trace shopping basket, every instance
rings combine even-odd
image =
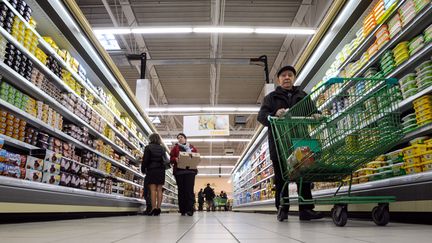
[[[377,225],[386,225],[389,220],[389,214],[388,203],[395,201],[395,197],[389,196],[351,196],[352,173],[360,167],[376,157],[392,148],[401,138],[400,114],[396,112],[399,95],[396,79],[366,78],[334,78],[329,80],[321,87],[306,97],[286,112],[283,118],[269,117],[271,127],[277,150],[282,176],[285,181],[283,191],[287,190],[288,184],[292,182],[297,182],[301,188],[302,182],[338,182],[351,175],[347,195],[342,196],[338,195],[342,182],[332,198],[304,199],[301,194],[294,198],[281,196],[281,205],[298,204],[310,204],[333,205],[332,216],[334,223],[339,226],[344,226],[347,221],[347,204],[358,204],[379,203],[372,213],[372,217]],[[317,92],[324,93],[332,93],[319,108],[325,112],[320,112],[312,98],[318,97]],[[331,107],[327,110],[321,108],[323,107]]]

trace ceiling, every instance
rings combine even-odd
[[[92,27],[117,27],[198,26],[221,25],[230,26],[291,27],[310,27],[317,28],[333,1],[323,0],[176,0],[151,1],[147,0],[76,0]],[[134,92],[136,79],[140,76],[138,63],[130,61],[126,58],[126,54],[138,54],[146,51],[150,59],[158,60],[175,59],[243,58],[247,59],[267,55],[270,72],[270,80],[274,79],[275,70],[284,65],[295,63],[310,40],[311,36],[262,35],[255,34],[195,34],[141,34],[115,35],[121,50],[108,52]],[[258,106],[262,99],[265,81],[263,67],[255,65],[215,64],[186,64],[179,61],[177,64],[163,65],[147,65],[147,77],[151,82],[151,106],[170,105],[253,105]],[[248,142],[226,142],[224,143],[197,143],[198,151],[205,155],[223,155],[226,149],[234,149],[234,155],[241,155]],[[155,125],[164,138],[174,138],[177,133],[183,130],[183,116],[157,114],[162,122]],[[251,138],[259,125],[256,121],[256,115],[247,115],[247,124],[238,126],[234,122],[234,115],[230,115],[231,131],[230,138]],[[237,160],[211,160],[205,161],[203,165],[233,165]]]

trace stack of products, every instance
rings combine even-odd
[[[384,17],[385,10],[384,7],[384,2],[383,0],[379,0],[375,6],[374,7],[372,11],[373,11],[374,19],[378,22],[376,23],[381,23],[383,21]]]
[[[393,56],[391,51],[389,50],[388,50],[384,52],[380,61],[380,67],[384,75],[386,75],[393,71],[395,69],[396,63]]]
[[[390,34],[388,28],[389,27],[385,24],[383,24],[377,31],[375,35],[377,40],[378,49],[381,49],[384,45],[390,41]]]
[[[409,54],[409,50],[408,46],[409,42],[407,41],[406,41],[399,43],[393,50],[392,49],[396,64],[394,65],[398,66],[404,62],[409,59],[410,55]]]
[[[416,14],[415,5],[413,0],[407,0],[399,9],[399,13],[401,18],[402,26],[404,26],[408,24],[415,16]]]
[[[386,11],[390,10],[394,7],[395,7],[397,2],[399,1],[396,0],[384,0],[384,7]]]
[[[399,13],[397,13],[388,21],[389,33],[389,37],[392,38],[402,30],[402,24]]]
[[[369,57],[373,57],[378,51],[378,45],[376,39],[375,42],[368,48],[367,52],[369,56]]]
[[[404,155],[404,168],[407,174],[412,174],[419,173],[423,171],[427,171],[432,169],[432,139],[427,140],[429,137],[420,137],[410,142],[411,146],[407,147],[402,150]]]
[[[363,28],[364,36],[366,36],[374,29],[377,24],[376,20],[374,16],[374,12],[372,11],[371,13],[367,15],[363,22]]]
[[[418,13],[425,7],[430,3],[430,0],[413,0],[414,2],[416,13]]]
[[[6,46],[4,58],[4,63],[8,66],[10,67],[22,76],[28,80],[31,80],[32,71],[33,67],[33,62],[23,53],[19,50],[11,43],[7,43]]]
[[[46,65],[55,75],[61,79],[62,79],[62,71],[63,69],[56,59],[52,56],[49,56],[46,61]]]
[[[417,122],[418,126],[423,126],[432,122],[432,95],[426,95],[422,97],[417,99],[413,102]]]
[[[422,35],[420,35],[412,39],[409,43],[409,55],[411,56],[413,55],[424,47],[425,43],[424,42],[424,36]]]
[[[0,13],[1,11],[0,20],[0,26],[4,28],[8,33],[11,33],[15,15],[7,6],[4,2],[0,3]]]
[[[24,0],[10,0],[9,3],[10,3],[12,7],[14,7],[23,18],[28,22],[30,22],[31,18],[32,9],[30,7]]]
[[[90,137],[88,128],[86,127],[79,127],[73,124],[65,124],[63,128],[63,132],[83,143],[92,147],[93,143],[93,141]]]
[[[15,16],[13,25],[12,30],[12,36],[27,49],[30,53],[35,54],[36,52],[37,47],[38,43],[38,38],[33,32],[31,29],[27,29],[24,23],[20,20],[18,16]]]
[[[26,133],[25,134],[26,125],[27,125],[26,121],[19,118],[14,115],[3,110],[0,110],[0,134],[3,134],[9,137],[22,141],[24,141]]]
[[[402,118],[403,133],[405,133],[405,134],[417,129],[418,127],[416,119],[416,117],[415,113],[410,113],[412,114],[407,115]]]
[[[414,73],[409,73],[399,80],[399,83],[401,87],[402,94],[404,99],[406,99],[416,94],[418,91],[417,83],[416,78],[416,74]]]
[[[423,90],[431,86],[432,84],[432,61],[430,60],[424,62],[417,67],[416,70],[417,77],[416,78],[417,85],[419,89],[419,90]]]
[[[49,106],[41,101],[37,101],[22,92],[9,84],[3,81],[0,86],[0,98],[22,110],[23,110],[41,120],[47,124],[53,127],[58,129],[62,129],[63,123],[63,116],[58,113]]]
[[[431,25],[424,30],[424,34],[425,42],[428,43],[432,42],[432,25]]]

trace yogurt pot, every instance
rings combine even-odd
[[[406,75],[399,80],[399,83],[401,86],[407,82],[412,81],[416,79],[416,73],[410,73]]]
[[[418,89],[413,89],[411,90],[406,92],[402,92],[404,93],[402,94],[404,99],[408,99],[407,98],[412,96],[415,95],[418,91]]]
[[[432,77],[428,76],[429,77],[420,78],[422,79],[417,79],[416,83],[420,85],[421,86],[431,85],[432,81]]]
[[[416,49],[410,50],[409,54],[410,52],[410,55],[413,55],[419,51],[424,48],[425,44],[424,43],[420,44],[418,47],[414,48]]]
[[[403,85],[401,87],[402,92],[406,92],[410,90],[418,88],[417,87],[417,83],[414,79],[414,81],[407,82]]]
[[[423,69],[422,71],[417,73],[418,74],[418,78],[431,77],[432,77],[432,67],[428,69]]]
[[[428,60],[422,63],[418,66],[417,65],[416,71],[417,71],[421,70],[425,68],[432,67],[432,60]]]

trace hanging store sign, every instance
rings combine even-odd
[[[229,136],[229,115],[201,115],[199,116],[184,116],[183,121],[184,133],[188,136]]]

